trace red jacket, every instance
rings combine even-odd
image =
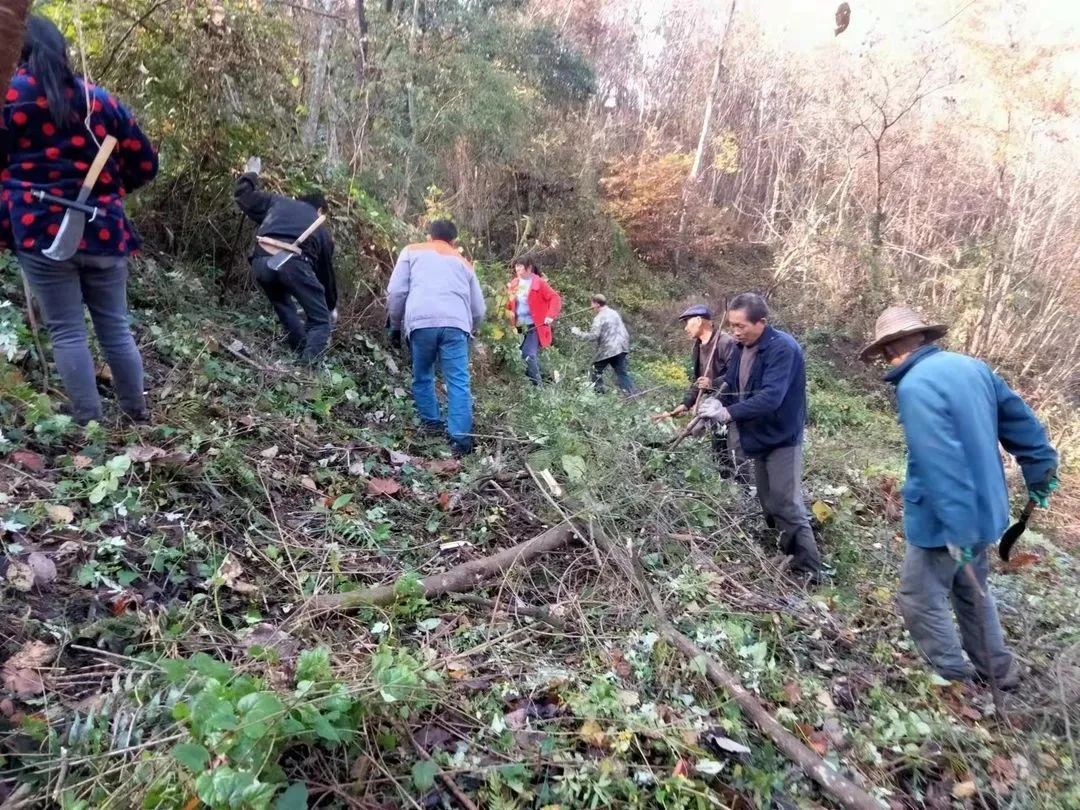
[[[541,348],[546,348],[552,344],[553,339],[551,326],[544,323],[546,318],[557,318],[561,310],[561,297],[539,274],[533,274],[527,301],[530,313],[537,332]],[[510,313],[511,322],[516,326],[517,289],[519,282],[519,278],[513,278],[508,286],[509,297],[507,308]]]
[[[105,90],[77,79],[77,88],[68,88],[81,121],[61,130],[53,124],[40,83],[23,67],[14,75],[0,110],[0,249],[6,244],[14,249],[40,252],[51,244],[65,213],[62,207],[39,202],[30,193],[37,188],[59,197],[74,199],[97,152],[97,141],[114,134],[119,143],[98,179],[88,202],[101,210],[99,216],[87,225],[80,251],[95,255],[117,256],[131,253],[140,244],[124,213],[123,200],[126,194],[149,182],[158,170],[158,158],[153,146],[137,126],[130,112]],[[88,124],[84,125],[87,92],[91,109]]]

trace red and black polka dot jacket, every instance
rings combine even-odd
[[[119,141],[117,146],[94,187],[88,202],[100,208],[99,216],[87,224],[80,250],[90,255],[125,256],[138,249],[139,241],[124,214],[123,197],[153,179],[159,169],[156,151],[134,121],[132,114],[109,92],[79,79],[69,92],[80,120],[60,130],[53,122],[42,87],[24,66],[13,77],[0,117],[0,249],[39,252],[50,246],[64,215],[64,208],[34,200],[30,192],[40,190],[74,201],[102,139],[111,134]],[[87,93],[92,110],[86,121]]]

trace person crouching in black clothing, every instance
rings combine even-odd
[[[260,159],[254,156],[248,160],[244,173],[235,181],[234,198],[245,215],[257,224],[256,239],[250,258],[256,280],[271,303],[292,347],[306,364],[314,364],[325,352],[328,346],[332,323],[336,319],[337,289],[333,265],[334,243],[328,228],[322,225],[297,247],[301,251],[276,270],[270,267],[270,260],[282,249],[274,243],[291,244],[328,209],[321,191],[294,198],[267,192],[259,189]],[[303,308],[305,322],[301,322],[296,303]]]

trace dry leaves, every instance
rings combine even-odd
[[[975,795],[977,791],[977,787],[975,781],[964,781],[954,784],[952,791],[952,795],[956,798],[969,798]]]
[[[1011,555],[1010,560],[1002,565],[1002,571],[1006,573],[1015,573],[1040,561],[1041,557],[1037,554],[1025,551],[1017,553]]]
[[[400,491],[401,487],[400,483],[394,479],[378,478],[370,478],[367,483],[367,494],[373,496],[392,496],[396,494]]]
[[[445,459],[432,459],[427,461],[425,465],[426,469],[432,473],[437,475],[452,474],[458,472],[461,468],[461,462],[455,458],[449,458]]]
[[[82,470],[90,468],[93,464],[93,460],[85,455],[78,454],[72,457],[72,463],[76,470]]]
[[[245,572],[240,564],[231,554],[227,554],[213,578],[207,581],[206,585],[220,584],[240,594],[253,594],[258,592],[258,586],[242,580]]]
[[[802,695],[800,685],[794,680],[788,680],[783,687],[783,691],[786,703],[792,706],[798,705],[802,700]]]
[[[302,487],[312,492],[318,492],[318,488],[312,477],[304,475],[300,479],[300,483]]]
[[[125,454],[134,462],[138,462],[147,463],[160,458],[166,455],[166,451],[158,447],[147,445],[135,445],[125,448]]]
[[[279,449],[277,445],[273,445],[265,449],[260,452],[260,457],[270,460],[275,459],[279,452]]]
[[[56,658],[59,650],[58,646],[35,640],[30,640],[3,665],[2,674],[4,688],[14,692],[18,698],[29,698],[44,693],[45,685],[39,670],[51,664]]]
[[[24,450],[20,450],[13,452],[11,457],[15,464],[33,473],[40,474],[44,472],[46,467],[44,458],[38,454]]]
[[[75,517],[73,510],[67,506],[60,504],[46,504],[45,511],[47,515],[53,522],[67,525],[73,522]]]
[[[578,735],[582,740],[588,744],[599,748],[604,747],[606,740],[606,735],[602,728],[595,720],[590,719],[585,721],[579,730]]]

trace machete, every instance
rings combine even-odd
[[[68,207],[51,246],[43,251],[43,255],[54,261],[66,261],[75,255],[83,238],[86,222],[86,211]],[[76,200],[79,205],[85,205],[97,181],[117,143],[116,139],[110,135],[103,140],[83,182]]]
[[[291,247],[296,249],[309,237],[327,220],[325,215],[320,215],[303,233],[292,242]],[[276,271],[280,269],[294,254],[287,249],[285,249],[273,256],[268,263],[269,268]]]
[[[1008,562],[1012,548],[1026,529],[1029,520],[1037,504],[1034,500],[1029,499],[1022,512],[1018,521],[1009,527],[1003,535],[999,543],[998,552],[1000,557],[1003,561]]]

